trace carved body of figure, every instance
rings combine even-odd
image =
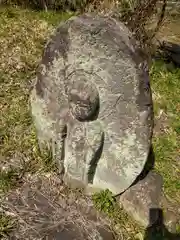
[[[119,193],[128,188],[142,171],[148,156],[151,143],[152,127],[152,102],[147,69],[145,61],[141,58],[131,34],[123,24],[112,19],[99,16],[84,15],[79,17],[72,18],[60,26],[55,34],[47,44],[37,76],[37,80],[31,96],[32,111],[40,142],[51,143],[53,154],[60,166],[60,171],[64,170],[64,180],[74,185],[78,184],[103,189],[109,188],[115,194]]]

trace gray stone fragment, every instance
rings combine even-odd
[[[157,173],[153,172],[150,172],[144,179],[140,181],[135,185],[129,188],[126,192],[121,195],[119,200],[123,207],[137,222],[146,227],[150,224],[151,224],[155,223],[158,217],[158,211],[154,211],[154,213],[151,217],[151,220],[150,218],[150,214],[153,210],[154,209],[159,209],[160,207],[162,194],[163,180],[161,176]]]
[[[52,149],[54,159],[58,162],[60,171],[64,176],[64,180],[70,183],[76,183],[88,188],[108,189],[117,194],[122,192],[128,188],[142,171],[147,159],[151,143],[153,119],[151,94],[147,63],[141,56],[132,35],[123,24],[113,19],[101,16],[83,15],[78,17],[74,17],[60,25],[46,46],[37,74],[36,83],[31,95],[32,114],[37,131],[39,143],[42,149],[46,146]]]

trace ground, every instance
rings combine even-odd
[[[0,194],[2,199],[8,193],[27,183],[27,179],[34,174],[37,176],[44,176],[49,179],[54,179],[54,176],[56,168],[53,163],[50,154],[39,154],[35,132],[30,115],[29,102],[29,94],[37,65],[40,60],[44,45],[48,37],[60,21],[68,18],[73,14],[69,13],[37,12],[30,10],[24,10],[17,8],[0,8],[0,113]],[[151,71],[151,83],[153,95],[155,116],[155,124],[153,142],[153,147],[155,155],[155,170],[161,173],[164,179],[164,191],[169,201],[179,206],[180,202],[180,151],[178,147],[180,142],[180,70],[170,64],[166,65],[163,61],[156,61],[152,64]],[[107,192],[94,200],[102,211],[101,206],[105,206],[105,210],[113,219],[114,228],[121,229],[120,234],[123,239],[143,239],[144,230],[132,222],[130,218],[120,209],[115,207],[116,213],[111,209],[114,200]],[[174,18],[172,19],[167,19],[159,34],[159,38],[167,39],[180,44],[180,30],[178,26],[180,20]],[[5,215],[2,211],[0,215],[0,238],[10,231],[15,225],[14,217]]]

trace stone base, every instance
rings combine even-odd
[[[162,176],[152,170],[143,180],[141,180],[131,187],[126,191],[119,197],[119,203],[124,209],[126,211],[141,225],[147,228],[152,226],[158,222],[161,221],[167,229],[167,230],[175,232],[176,228],[176,225],[180,219],[179,216],[180,210],[180,205],[178,210],[177,206],[175,211],[179,212],[177,215],[171,208],[172,204],[168,203],[167,205],[167,200],[164,196],[163,191],[163,180]]]
[[[84,194],[88,196],[92,196],[93,194],[98,193],[102,191],[102,189],[100,188],[95,187],[94,185],[89,183],[88,185],[83,184],[83,182],[79,180],[75,179],[74,179],[67,174],[65,174],[63,180],[65,184],[66,185],[70,188],[75,189],[81,189],[84,193]]]

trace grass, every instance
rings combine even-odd
[[[144,229],[142,228],[134,221],[130,217],[125,211],[117,202],[115,197],[113,195],[109,190],[105,190],[93,195],[93,201],[96,208],[101,212],[102,212],[108,216],[112,221],[112,226],[114,230],[120,237],[119,239],[127,239],[132,240],[139,239],[139,240],[143,239],[144,233]]]
[[[41,170],[46,172],[56,170],[55,162],[53,164],[51,153],[41,154],[39,152],[35,131],[32,122],[29,109],[29,91],[33,77],[34,78],[37,65],[40,60],[44,44],[56,25],[61,21],[68,18],[73,14],[69,13],[38,12],[17,8],[8,8],[0,8],[0,112],[1,110],[0,122],[0,192],[6,192],[14,186],[25,171],[33,173]],[[159,125],[159,129],[155,129],[153,143],[156,161],[155,169],[163,175],[164,179],[164,189],[169,199],[176,202],[180,202],[180,152],[178,148],[180,136],[180,80],[180,70],[174,68],[160,61],[161,62],[154,62],[151,69],[151,82],[154,100],[155,118]],[[114,226],[121,229],[126,239],[142,239],[143,230],[133,223],[120,207],[118,207],[115,200],[109,192],[105,191],[99,195],[94,195],[94,202],[98,209],[106,213],[114,219]],[[0,214],[0,235],[11,229],[11,224],[8,217]],[[178,28],[176,27],[177,42],[179,38]],[[130,236],[136,236],[135,238]]]
[[[1,169],[0,174],[0,193],[2,192],[6,192],[11,189],[16,186],[20,179],[20,171],[16,171],[15,169],[12,169],[7,171],[2,171]]]
[[[40,152],[38,148],[38,153],[37,158],[39,155],[39,163],[41,164],[42,168],[43,171],[46,172],[58,172],[58,167],[54,160],[53,161],[52,151],[46,148],[45,148],[43,152]]]
[[[93,200],[95,204],[97,209],[106,213],[109,215],[113,214],[114,211],[115,201],[116,203],[115,199],[112,194],[109,190],[104,190],[106,191],[103,191],[99,194],[94,194],[93,196]]]
[[[41,56],[44,44],[46,41],[48,35],[53,31],[55,26],[62,20],[64,20],[70,17],[71,13],[59,13],[47,12],[49,13],[31,11],[23,9],[9,7],[0,9],[0,88],[0,108],[1,112],[0,123],[0,169],[0,192],[4,193],[16,186],[23,171],[33,172],[42,170],[46,172],[56,170],[56,167],[49,152],[42,154],[39,153],[35,131],[32,122],[29,109],[29,92],[31,81],[35,75],[36,68]],[[0,235],[4,235],[11,228],[10,219],[3,215],[0,218]]]
[[[0,240],[2,237],[6,237],[8,235],[9,231],[10,231],[15,227],[15,223],[13,218],[2,213],[0,213]]]
[[[158,34],[158,38],[162,40],[162,39],[177,43],[180,43],[180,33],[178,25],[179,25],[179,21],[180,15],[177,15],[173,16],[171,15],[167,17],[166,18],[163,25]]]
[[[66,19],[71,16],[71,13],[56,14],[49,12],[48,13],[31,11],[17,8],[0,8],[0,42],[1,46],[0,51],[0,107],[1,113],[0,122],[0,154],[5,160],[0,162],[0,166],[13,165],[10,167],[24,167],[28,162],[37,161],[44,162],[46,166],[50,167],[50,156],[39,156],[37,148],[35,132],[33,127],[29,109],[29,91],[33,77],[34,77],[36,68],[41,56],[43,47],[48,35],[53,31],[55,25],[57,25],[62,19]],[[46,158],[46,161],[41,161],[41,158]]]
[[[151,70],[152,88],[154,94],[155,114],[156,120],[161,122],[161,130],[154,133],[153,141],[156,163],[156,170],[162,174],[164,179],[164,189],[166,194],[171,198],[180,201],[180,167],[179,158],[180,154],[179,150],[180,142],[180,132],[179,134],[180,125],[180,69],[173,68],[173,66],[166,65],[164,62],[160,61],[154,63]]]

